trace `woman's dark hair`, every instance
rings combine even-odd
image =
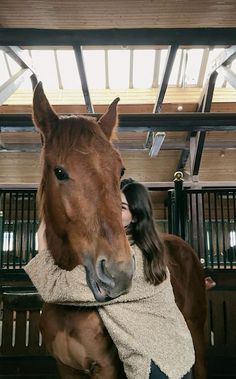
[[[131,236],[132,242],[138,246],[142,252],[144,257],[144,270],[145,280],[155,285],[159,284],[166,279],[166,269],[164,249],[164,245],[155,227],[153,216],[153,210],[150,196],[146,188],[142,184],[137,182],[132,179],[125,179],[121,181],[121,190],[124,194],[127,200],[130,211],[132,215],[132,221],[126,228],[127,234]]]

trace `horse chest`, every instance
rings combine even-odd
[[[113,344],[97,311],[95,310],[81,310],[81,308],[64,306],[49,304],[45,304],[43,310],[40,322],[40,326],[44,342],[49,352],[58,360],[64,364],[73,368],[87,373],[93,370],[103,362],[110,359],[110,355],[113,358],[114,353],[111,348]]]

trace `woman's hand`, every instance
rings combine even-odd
[[[48,248],[46,238],[46,226],[44,220],[42,220],[39,226],[37,234],[38,242],[38,252],[49,249]]]

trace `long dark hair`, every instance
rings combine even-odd
[[[132,221],[126,228],[126,232],[132,238],[132,243],[137,245],[143,253],[144,261],[144,273],[146,281],[147,281],[154,285],[160,284],[164,280],[166,279],[166,269],[164,249],[164,245],[155,227],[153,216],[153,210],[150,196],[146,188],[142,184],[137,182],[132,179],[125,179],[121,181],[121,190],[124,194],[127,200],[130,211],[132,215]]]

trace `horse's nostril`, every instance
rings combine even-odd
[[[101,259],[97,261],[97,266],[96,264],[97,270],[97,275],[100,281],[107,285],[108,286],[112,288],[116,287],[115,286],[115,282],[112,276],[109,272],[106,265],[106,259],[102,258]]]

